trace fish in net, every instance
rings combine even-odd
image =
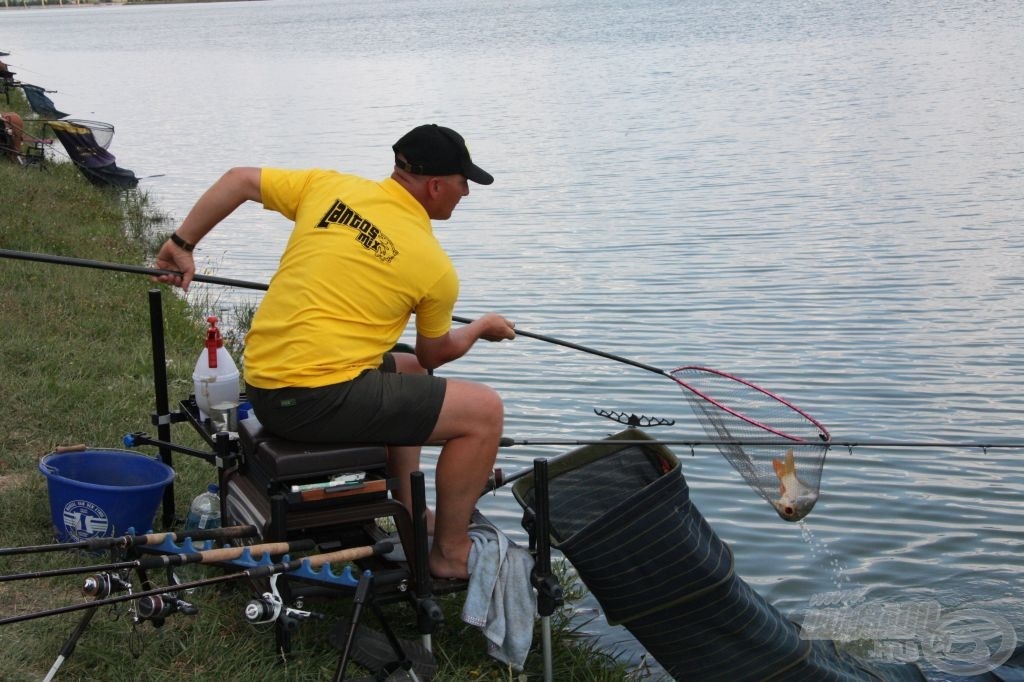
[[[830,435],[823,425],[784,399],[745,380],[717,370],[695,366],[684,366],[668,373],[681,387],[702,428],[721,453],[755,491],[769,503],[784,520],[797,521],[805,517],[818,500],[824,459],[829,447]]]

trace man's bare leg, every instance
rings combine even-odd
[[[436,469],[435,487],[437,495],[434,541],[429,558],[431,574],[439,578],[468,578],[468,559],[471,543],[468,534],[470,519],[494,465],[503,426],[503,405],[497,393],[485,385],[449,378],[441,413],[430,440],[445,440]]]
[[[412,473],[420,470],[421,446],[388,446],[388,469],[390,476],[398,481],[399,488],[393,492],[393,496],[412,514],[412,501],[410,477]],[[434,535],[435,513],[428,507],[426,511],[427,531],[428,535]]]
[[[421,446],[388,446],[388,467],[390,475],[399,482],[399,489],[392,494],[408,510],[412,513],[412,500],[410,478],[412,473],[420,470]],[[397,372],[411,374],[426,374],[426,370],[418,362],[415,355],[407,353],[393,353]],[[433,511],[428,507],[426,512],[427,528],[428,535],[433,535],[434,531],[435,516]]]

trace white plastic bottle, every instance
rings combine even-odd
[[[215,484],[210,484],[206,491],[196,496],[192,502],[186,519],[185,530],[219,528],[221,524],[221,511],[219,493],[219,487]]]
[[[210,418],[218,422],[217,426],[226,429],[231,421],[228,417],[231,410],[238,409],[240,389],[239,382],[240,374],[234,361],[224,345],[222,337],[217,325],[217,317],[212,316],[207,318],[209,325],[203,351],[197,360],[193,375],[195,399],[200,412],[200,419]]]

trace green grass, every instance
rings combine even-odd
[[[148,291],[157,287],[144,276],[0,258],[0,519],[0,547],[50,543],[52,532],[45,479],[37,469],[40,457],[63,445],[82,443],[91,447],[120,448],[123,434],[141,430],[156,435],[149,418],[154,408]],[[283,663],[275,653],[273,631],[248,625],[241,614],[251,594],[247,585],[233,583],[197,590],[191,597],[201,611],[198,616],[174,616],[159,630],[146,623],[134,629],[123,607],[100,610],[57,677],[62,680],[300,680],[331,679],[340,653],[326,643],[332,615],[345,614],[351,606],[341,598],[306,606],[327,613],[328,619],[306,621],[295,634],[292,655]],[[42,170],[0,162],[0,248],[142,265],[168,227],[153,211],[145,194],[106,192],[92,186],[69,164],[50,164]],[[524,676],[515,675],[486,656],[482,634],[460,621],[461,594],[442,599],[447,622],[434,639],[440,680],[540,680],[542,665],[538,634]],[[42,680],[81,616],[80,612],[0,626],[0,651],[5,652],[0,678],[7,680]],[[191,304],[163,287],[168,380],[172,403],[191,393],[191,368],[202,341],[202,304]],[[556,680],[627,680],[626,668],[576,635],[568,608],[554,616]],[[83,575],[0,583],[0,618],[80,602]],[[107,561],[106,557],[58,552],[0,558],[0,575]],[[177,456],[176,509],[181,517],[191,498],[216,477],[212,467],[199,459]],[[395,604],[387,610],[403,637],[415,638],[410,609]],[[200,445],[188,427],[177,427],[175,441]],[[23,101],[9,108],[25,110]]]

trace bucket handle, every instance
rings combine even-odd
[[[54,454],[60,454],[72,452],[86,451],[87,447],[85,444],[75,444],[73,445],[57,446],[54,450]],[[41,466],[46,469],[48,473],[56,475],[59,474],[58,469],[46,463],[41,462]]]

